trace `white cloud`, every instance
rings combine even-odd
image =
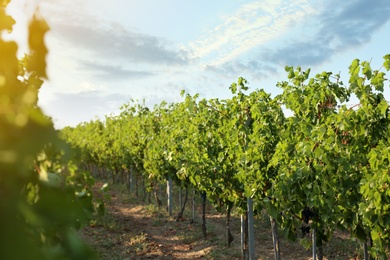
[[[225,22],[201,36],[200,39],[189,44],[193,51],[194,58],[208,59],[207,65],[219,65],[231,60],[249,50],[272,40],[282,36],[294,24],[315,13],[315,11],[305,0],[299,1],[277,1],[269,0],[260,2],[258,1],[243,5],[236,13],[231,16],[226,18]]]
[[[280,66],[290,65],[311,67],[319,65],[337,55],[353,48],[357,50],[370,42],[372,37],[378,30],[389,22],[390,2],[387,0],[377,0],[376,5],[371,5],[367,0],[356,0],[343,2],[342,4],[336,0],[329,0],[317,9],[321,10],[304,22],[299,30],[299,35],[293,31],[284,38],[288,44],[283,44],[279,46],[268,46],[259,50],[260,55],[254,56],[253,60],[259,60]]]

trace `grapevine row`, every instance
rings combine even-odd
[[[184,188],[192,187],[209,199],[212,203],[225,206],[230,214],[231,207],[236,207],[250,223],[252,204],[254,213],[259,214],[265,211],[271,216],[271,222],[277,224],[287,237],[295,239],[300,232],[304,235],[309,232],[316,233],[317,257],[322,259],[322,244],[329,239],[336,229],[340,229],[370,245],[370,254],[374,257],[385,257],[386,249],[390,242],[390,189],[389,165],[390,161],[389,124],[389,106],[383,94],[387,80],[384,72],[371,69],[369,62],[361,62],[355,59],[349,68],[349,81],[346,87],[338,76],[326,71],[310,78],[310,70],[303,71],[300,67],[286,67],[287,80],[277,84],[283,93],[273,98],[263,90],[248,91],[247,81],[241,78],[230,86],[232,97],[228,99],[204,99],[182,92],[183,101],[176,103],[163,103],[151,109],[135,102],[124,105],[119,115],[107,116],[103,121],[97,120],[83,123],[74,128],[66,127],[61,131],[62,137],[79,149],[84,165],[108,170],[113,178],[120,175],[138,176],[152,188],[156,188],[158,182],[172,180]],[[249,252],[245,246],[244,255],[251,258],[251,229],[245,236],[249,244]],[[383,69],[388,71],[390,67],[390,55],[385,55]],[[360,104],[352,108],[346,104],[353,97],[357,98]],[[283,112],[284,107],[292,111],[294,115],[286,117]]]

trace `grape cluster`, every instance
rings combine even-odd
[[[309,222],[315,215],[315,214],[309,207],[305,207],[302,211],[301,213],[303,222],[304,222],[301,227],[300,230],[301,228],[302,235],[301,233],[301,238],[305,237],[306,234],[310,233],[311,226],[310,228]]]

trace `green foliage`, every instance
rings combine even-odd
[[[386,247],[390,241],[387,235],[389,226],[387,222],[388,197],[386,191],[387,183],[388,159],[387,155],[389,122],[388,115],[388,105],[383,94],[385,79],[385,73],[372,70],[369,62],[361,62],[356,58],[349,68],[350,76],[348,88],[343,86],[337,76],[333,82],[330,73],[324,72],[310,79],[303,77],[299,69],[286,68],[290,82],[282,82],[277,85],[283,89],[281,99],[286,106],[294,112],[294,116],[287,120],[281,141],[279,142],[271,165],[278,168],[278,174],[274,188],[272,204],[282,213],[278,219],[288,232],[299,230],[301,222],[294,219],[304,218],[303,209],[309,209],[312,213],[310,219],[312,228],[316,228],[322,240],[327,241],[334,228],[338,227],[347,230],[352,234],[365,242],[371,236],[374,242],[372,253],[377,256],[383,255]],[[357,109],[348,108],[344,103],[353,94],[359,99],[360,103]],[[385,55],[385,67],[388,62]]]
[[[46,67],[45,58],[47,51],[44,42],[44,36],[48,28],[45,21],[34,17],[30,23],[29,32],[30,54],[20,61],[16,56],[18,47],[17,43],[12,41],[5,41],[0,37],[0,189],[0,250],[2,259],[88,259],[94,255],[77,236],[76,231],[80,226],[88,222],[93,212],[92,198],[89,188],[93,181],[87,173],[80,174],[76,172],[76,168],[70,161],[64,161],[64,150],[51,121],[41,110],[37,104],[39,90],[46,75]],[[11,31],[14,20],[4,12],[9,1],[0,1],[0,36],[4,30]]]

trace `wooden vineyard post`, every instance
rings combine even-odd
[[[168,206],[167,204],[168,212],[169,216],[172,216],[172,206],[173,208],[172,201],[173,203],[172,194],[172,178],[173,177],[169,176],[167,182],[167,198],[168,196],[167,200]]]

